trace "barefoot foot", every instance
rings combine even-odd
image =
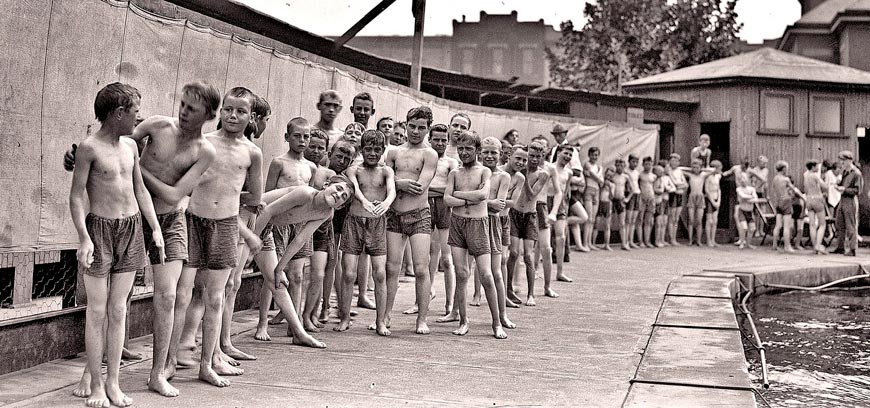
[[[253,360],[257,360],[257,357],[246,353],[238,349],[231,345],[226,347],[222,347],[223,352],[227,355],[233,359],[238,360],[248,361]]]
[[[573,279],[563,274],[559,275],[557,275],[557,281],[566,282],[573,282]]]
[[[133,404],[133,399],[123,393],[116,385],[115,387],[107,387],[106,391],[106,395],[108,398],[112,405],[120,407],[127,407]]]
[[[236,367],[232,365],[225,361],[215,360],[212,365],[215,373],[222,376],[239,376],[244,374],[244,370],[242,368]]]
[[[449,313],[448,315],[437,318],[436,321],[438,323],[443,323],[459,321],[459,317],[458,313]]]
[[[319,333],[321,329],[310,320],[306,318],[303,318],[302,321],[304,330],[307,332],[314,333]]]
[[[527,306],[536,306],[536,304],[535,300],[533,296],[529,296],[526,301],[525,304]]]
[[[522,300],[516,295],[514,291],[510,290],[506,292],[506,299],[517,304],[521,304]]]
[[[559,296],[553,289],[549,288],[545,289],[545,296],[553,298],[558,298]]]
[[[169,383],[166,379],[161,376],[152,376],[148,381],[148,388],[153,391],[165,397],[175,397],[179,395],[179,391]]]
[[[177,366],[184,368],[192,367],[198,364],[198,361],[194,357],[194,352],[189,350],[184,350],[186,351],[179,350],[177,354],[178,354],[177,362]]]
[[[91,378],[90,373],[86,371],[83,375],[79,383],[76,387],[72,392],[74,396],[82,398],[88,398],[91,394]]]
[[[127,349],[128,348],[123,348],[122,351],[122,360],[135,360],[133,361],[142,360],[143,356],[139,353],[134,352]]]
[[[418,306],[415,304],[414,306],[402,312],[402,314],[417,314],[419,310]]]
[[[275,315],[272,319],[269,320],[268,324],[271,325],[278,325],[283,323],[284,321],[284,317],[283,315],[280,311],[279,313]]]
[[[416,326],[415,332],[416,334],[427,335],[431,333],[430,328],[429,328],[427,323],[425,322],[418,322]]]
[[[303,332],[300,336],[292,336],[291,343],[295,345],[313,348],[326,348],[326,344]]]
[[[505,339],[508,337],[501,325],[499,325],[493,328],[493,334],[496,339]]]
[[[221,377],[213,370],[209,367],[201,367],[199,374],[199,379],[217,387],[226,387],[230,385],[230,381]]]
[[[88,398],[86,402],[86,407],[97,408],[110,408],[110,402],[106,395],[105,390],[101,387],[95,390],[92,390],[92,394]]]
[[[481,296],[478,292],[477,294],[474,294],[472,300],[469,304],[469,305],[479,307],[481,304]]]
[[[371,310],[375,310],[376,306],[373,301],[372,301],[365,296],[360,296],[357,303],[357,307],[358,307]]]
[[[255,332],[254,336],[255,340],[262,341],[271,341],[271,338],[268,332],[268,326],[258,326]]]
[[[516,328],[516,324],[511,321],[507,316],[505,316],[500,319],[501,323],[502,326],[509,329],[513,329]]]
[[[467,322],[466,323],[462,323],[459,328],[453,331],[452,334],[456,335],[463,336],[467,334],[469,330],[469,326]]]
[[[505,299],[506,307],[515,308],[519,308],[519,305],[509,299]]]

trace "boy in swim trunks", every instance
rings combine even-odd
[[[621,241],[621,249],[628,251],[630,249],[626,224],[626,206],[630,199],[631,193],[631,189],[629,177],[625,172],[625,161],[619,158],[615,162],[615,169],[614,174],[610,177],[613,184],[613,189],[612,206],[614,211],[617,215],[618,224]]]
[[[689,173],[684,173],[688,183],[688,201],[686,205],[688,214],[689,224],[689,243],[690,247],[694,242],[701,247],[701,241],[703,225],[703,217],[706,201],[705,202],[704,187],[706,178],[713,172],[701,170],[702,163],[700,159],[693,159]]]
[[[821,177],[819,162],[814,160],[809,160],[806,165],[807,169],[803,175],[804,187],[806,191],[806,209],[810,224],[810,237],[816,254],[825,254],[826,250],[822,242],[825,235],[826,223],[825,218],[826,216],[825,199],[822,192],[827,190],[828,186]]]
[[[521,146],[512,147],[510,160],[500,168],[505,172],[511,176],[511,183],[509,189],[509,197],[506,208],[500,212],[502,227],[502,236],[503,254],[509,254],[502,257],[502,270],[505,271],[506,303],[507,307],[518,307],[519,300],[513,292],[513,269],[508,267],[508,262],[510,255],[510,249],[512,244],[511,223],[511,212],[521,196],[525,179],[523,172],[526,167],[528,159],[528,155],[525,147]]]
[[[101,129],[89,136],[78,146],[70,197],[70,211],[80,242],[76,255],[88,298],[85,333],[88,369],[91,379],[88,406],[108,407],[110,403],[125,408],[133,403],[132,399],[121,391],[118,380],[125,328],[127,298],[132,288],[136,271],[144,268],[148,261],[145,251],[142,220],[143,214],[152,231],[150,238],[154,241],[159,263],[164,261],[163,237],[151,198],[142,180],[136,143],[120,136],[132,133],[137,120],[141,96],[138,90],[129,85],[116,82],[101,89],[95,98],[94,109]],[[106,341],[107,379],[103,382],[101,372],[104,343]],[[85,191],[89,202],[89,214],[85,214]],[[108,328],[104,333],[104,322],[108,319]]]
[[[780,160],[775,165],[776,174],[770,184],[769,195],[769,199],[774,206],[776,217],[776,223],[772,237],[774,250],[783,250],[789,253],[794,253],[791,243],[792,218],[793,210],[790,191],[794,191],[798,195],[802,196],[802,194],[793,184],[786,175],[788,168],[787,162]],[[783,248],[781,249],[778,244],[780,238],[782,238],[783,244]]]
[[[648,156],[643,159],[642,165],[643,170],[638,177],[638,187],[640,192],[638,218],[639,234],[642,230],[643,236],[638,237],[640,241],[639,246],[653,248],[651,238],[656,205],[656,195],[654,186],[655,182],[658,178],[652,171],[653,167],[653,161],[652,157]]]
[[[356,279],[359,255],[366,251],[371,260],[375,287],[376,319],[373,327],[379,335],[390,336],[390,291],[394,300],[398,284],[398,269],[387,271],[386,266],[386,222],[385,215],[396,196],[394,174],[392,169],[380,163],[386,144],[386,138],[380,131],[371,130],[364,133],[361,141],[363,160],[362,165],[348,168],[347,172],[356,192],[345,223],[341,248],[343,252],[343,274],[339,301],[341,322],[335,331],[346,331],[350,325],[350,308],[353,283]]]
[[[680,165],[681,156],[676,153],[672,153],[666,170],[666,173],[675,187],[675,191],[669,192],[667,226],[667,234],[670,238],[669,243],[674,246],[679,246],[676,237],[679,220],[682,213],[688,185],[685,174]]]
[[[722,163],[717,160],[713,160],[711,164],[713,171],[705,178],[704,185],[704,190],[706,206],[707,228],[707,241],[709,247],[717,247],[718,245],[715,241],[718,219],[719,209],[721,205],[721,195],[720,182],[722,175]]]
[[[740,249],[747,247],[751,249],[756,248],[748,241],[756,229],[756,225],[753,216],[753,212],[754,204],[764,200],[758,198],[755,189],[749,183],[748,178],[744,173],[735,177],[737,185],[736,191],[738,200],[737,216],[738,220],[737,226],[738,230],[738,245]]]
[[[628,160],[628,169],[626,173],[629,179],[630,192],[630,196],[626,205],[626,217],[628,241],[630,248],[640,248],[640,245],[635,243],[635,231],[637,231],[638,242],[642,242],[642,230],[643,232],[642,220],[638,220],[638,214],[640,199],[639,176],[642,169],[638,167],[639,159],[635,154],[630,154]]]
[[[390,136],[390,144],[394,146],[398,146],[402,145],[407,142],[407,139],[406,132],[407,134],[406,125],[404,122],[396,122],[394,126],[393,131]]]
[[[445,306],[445,315],[449,314],[453,309],[454,300],[453,295],[455,288],[455,273],[447,244],[450,210],[443,202],[444,190],[446,186],[448,174],[459,166],[459,161],[444,154],[448,143],[448,130],[446,125],[436,123],[429,131],[429,144],[436,152],[438,156],[435,174],[429,187],[428,200],[429,206],[432,213],[432,238],[430,246],[428,270],[429,268],[430,283],[434,284],[435,276],[442,258],[444,258]],[[417,304],[404,313],[408,314],[417,313]]]
[[[336,279],[336,271],[340,271],[340,265],[341,253],[339,249],[344,223],[349,206],[345,205],[336,209],[332,220],[334,239],[333,245],[334,251],[334,255],[328,259],[324,277],[321,308],[318,321],[325,324],[328,320],[330,305],[330,299],[334,285],[337,293],[340,289],[340,283],[341,279]],[[344,174],[352,159],[356,154],[354,146],[348,142],[344,141],[339,141],[331,147],[329,159],[329,169],[339,175]]]
[[[323,323],[318,320],[317,309],[323,293],[323,282],[329,258],[336,256],[335,240],[332,219],[328,219],[317,228],[312,237],[313,253],[310,259],[309,276],[302,318],[303,325],[307,331],[317,332],[323,327]],[[325,157],[329,147],[327,135],[319,129],[314,129],[304,154],[305,159],[313,163],[321,163]],[[325,166],[317,165],[316,170],[311,180],[311,186],[318,190],[324,189],[336,172]],[[325,302],[329,302],[328,295]]]
[[[474,257],[476,265],[476,273],[480,274],[480,278],[491,314],[493,334],[496,339],[508,338],[502,326],[499,306],[504,307],[504,302],[499,302],[496,285],[491,269],[491,252],[489,235],[488,200],[490,193],[491,171],[477,161],[481,143],[479,137],[472,132],[464,132],[454,139],[457,149],[457,153],[462,163],[461,167],[453,170],[449,173],[444,198],[445,204],[453,208],[451,218],[448,242],[450,246],[456,270],[456,292],[454,297],[459,316],[459,328],[452,333],[456,335],[466,335],[469,329],[469,324],[466,307],[466,291],[469,274],[467,255]]]
[[[584,174],[586,181],[586,186],[583,197],[583,204],[590,218],[594,217],[598,214],[598,210],[600,197],[600,186],[604,181],[602,168],[597,162],[600,155],[600,148],[592,146],[587,151],[588,160],[584,165]],[[592,233],[595,226],[595,222],[588,222],[586,225],[585,237],[586,241],[585,246],[591,250],[599,249],[592,244]]]
[[[342,103],[342,99],[339,93],[334,90],[326,90],[320,93],[316,107],[319,112],[319,121],[313,125],[312,128],[323,130],[329,136],[330,145],[334,145],[344,133],[335,123],[336,118],[343,108]]]
[[[481,163],[492,172],[490,179],[490,191],[487,203],[489,226],[489,234],[491,254],[491,268],[498,298],[499,315],[503,327],[510,328],[517,327],[508,318],[506,313],[507,299],[506,301],[502,256],[504,252],[504,245],[502,239],[504,232],[499,213],[508,207],[508,202],[511,184],[511,176],[497,167],[500,161],[500,150],[501,144],[499,140],[493,137],[487,137],[481,143]],[[475,281],[475,285],[482,285],[478,277]],[[475,287],[475,293],[481,290]]]
[[[668,192],[666,188],[667,178],[664,173],[664,167],[660,165],[653,166],[653,173],[656,177],[653,186],[655,193],[655,233],[654,246],[658,248],[664,247],[665,232],[667,228],[668,200]]]
[[[548,173],[548,183],[545,191],[538,193],[536,207],[538,222],[538,237],[534,260],[542,259],[544,276],[544,295],[555,299],[558,295],[551,287],[552,266],[554,262],[551,241],[551,228],[558,220],[563,196],[563,192],[558,179],[555,164],[547,161],[545,157],[536,165]],[[533,139],[534,143],[542,144],[545,156],[549,150],[547,139],[542,136],[538,136]],[[557,232],[558,237],[564,240],[564,230]],[[567,219],[567,211],[561,216]],[[534,160],[531,153],[530,162]]]
[[[288,150],[285,154],[274,157],[270,163],[265,183],[265,192],[283,188],[304,185],[310,185],[312,177],[318,167],[303,156],[310,140],[311,128],[307,120],[301,117],[292,118],[287,124],[284,138],[288,145]],[[301,310],[303,297],[302,293],[303,271],[306,262],[313,253],[313,246],[309,242],[293,256],[287,270],[280,273],[286,273],[290,283],[288,289],[296,310]],[[268,340],[268,313],[272,300],[272,289],[262,286],[260,296],[260,305],[257,329],[255,333],[255,339],[262,340]],[[276,255],[279,259],[283,254],[283,249],[292,241],[302,225],[291,226],[274,227],[269,229],[274,239]],[[274,325],[283,320],[283,314],[279,313],[272,321]]]
[[[606,168],[604,177],[605,181],[600,185],[599,206],[599,210],[597,216],[597,223],[602,223],[604,227],[604,240],[601,249],[612,251],[610,244],[612,216],[613,209],[612,200],[614,185],[612,181],[612,177],[615,172],[614,168]],[[592,240],[593,246],[597,235],[597,229],[593,227]]]
[[[561,144],[556,147],[556,156],[555,171],[557,182],[561,187],[563,192],[563,196],[559,210],[557,214],[557,220],[554,227],[556,231],[562,231],[561,234],[556,234],[555,245],[557,272],[556,277],[557,281],[572,282],[573,280],[565,275],[563,268],[565,260],[564,255],[567,247],[566,242],[566,234],[568,227],[568,214],[570,210],[576,214],[571,220],[577,232],[575,236],[580,243],[579,224],[587,222],[588,216],[580,203],[572,202],[571,197],[571,181],[574,176],[574,172],[570,165],[575,154],[575,148],[568,144]]]
[[[406,241],[410,240],[415,281],[415,297],[418,308],[416,327],[416,334],[430,334],[427,320],[431,291],[431,284],[429,276],[429,255],[431,244],[431,212],[428,201],[429,195],[429,186],[434,177],[438,159],[438,154],[424,142],[432,122],[432,110],[425,106],[420,106],[409,111],[406,116],[407,121],[408,141],[403,145],[391,150],[385,159],[385,164],[394,170],[397,195],[387,216],[387,240],[389,251],[387,259],[387,268],[397,275],[401,269],[402,255]]]
[[[510,211],[511,223],[511,247],[508,262],[508,282],[507,297],[517,304],[522,302],[512,290],[512,280],[518,259],[521,250],[526,269],[527,287],[527,299],[525,303],[528,306],[535,306],[534,291],[534,284],[536,272],[536,264],[532,257],[535,243],[538,239],[538,224],[537,198],[549,183],[549,173],[538,166],[543,162],[544,145],[536,141],[528,146],[528,163],[526,167],[525,180],[520,197]]]

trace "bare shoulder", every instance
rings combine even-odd
[[[457,159],[450,157],[445,156],[449,164],[449,168],[452,169],[458,168],[459,166],[459,162]]]
[[[79,143],[77,148],[75,157],[76,161],[84,159],[91,160],[95,157],[96,151],[98,149],[96,140],[92,137],[86,137],[83,141]]]
[[[121,137],[120,140],[121,145],[135,154],[138,155],[138,149],[136,143],[133,139],[126,137]]]
[[[178,119],[173,117],[166,116],[160,115],[154,115],[147,118],[140,123],[137,127],[142,129],[146,131],[151,131],[163,129],[171,127],[173,128],[178,127]]]
[[[486,178],[490,178],[492,175],[492,171],[488,168],[487,167],[482,165],[483,164],[479,164],[475,167],[478,167],[480,172],[482,176]]]

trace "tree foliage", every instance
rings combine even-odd
[[[675,69],[711,61],[732,55],[736,52],[737,34],[741,26],[736,20],[737,15],[734,9],[737,0],[597,0],[596,4],[587,3],[584,12],[588,22],[578,31],[570,20],[561,24],[562,37],[553,49],[548,50],[551,78],[558,86],[609,92],[617,91],[621,71],[623,82]]]

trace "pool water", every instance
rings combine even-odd
[[[767,352],[770,389],[761,390],[761,367],[756,350],[748,349],[746,353],[755,387],[762,392],[763,398],[757,398],[758,406],[791,407],[870,407],[870,289],[817,292],[797,291],[761,296],[750,300],[749,307]]]

